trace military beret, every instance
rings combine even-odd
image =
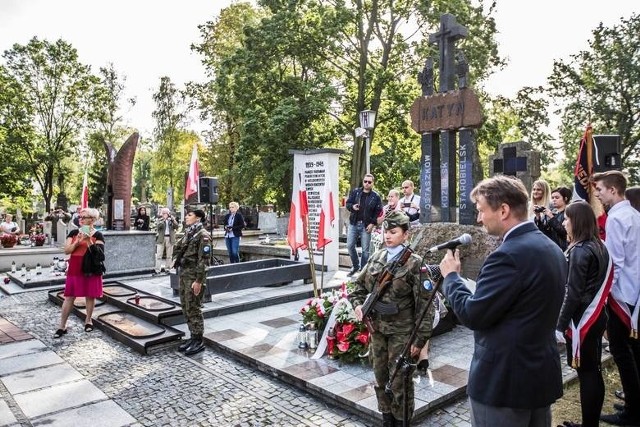
[[[404,212],[398,211],[393,211],[387,215],[383,223],[383,228],[388,229],[393,228],[407,224],[409,224],[409,218]]]
[[[206,218],[206,214],[203,210],[199,209],[196,209],[191,211],[194,215],[202,220],[203,220]]]

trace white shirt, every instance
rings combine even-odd
[[[8,222],[4,221],[0,224],[0,228],[3,232],[7,233],[11,233],[17,230],[17,223],[13,222]]]
[[[628,199],[617,203],[609,210],[605,228],[606,232],[606,238],[605,245],[611,257],[614,268],[614,277],[612,287],[612,294],[626,303],[634,306],[638,304],[640,295],[640,213],[631,206]]]
[[[399,205],[404,212],[408,215],[413,215],[419,212],[419,209],[411,207],[404,207],[404,203],[411,203],[420,206],[420,196],[416,195],[417,194],[413,194],[409,197],[405,196],[398,201]],[[410,223],[411,225],[415,225],[420,224],[419,218]]]

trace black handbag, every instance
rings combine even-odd
[[[103,244],[93,244],[88,246],[87,250],[83,257],[82,266],[82,271],[85,276],[91,276],[93,275],[102,276],[106,271],[104,264],[105,257]]]

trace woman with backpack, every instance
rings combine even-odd
[[[67,321],[73,307],[76,297],[85,297],[86,305],[85,332],[93,331],[92,315],[95,304],[95,299],[102,297],[103,282],[101,277],[104,270],[102,263],[104,259],[104,238],[101,232],[95,229],[94,224],[99,217],[98,209],[86,208],[80,212],[80,228],[69,232],[64,247],[65,254],[70,255],[67,268],[62,312],[59,327],[55,333],[53,338],[60,338],[67,333]],[[91,256],[84,257],[89,250]]]

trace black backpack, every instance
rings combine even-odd
[[[105,257],[104,250],[104,245],[100,244],[93,244],[88,247],[86,252],[83,257],[82,266],[82,270],[85,276],[95,275],[99,276],[103,275],[106,271],[104,264]]]

